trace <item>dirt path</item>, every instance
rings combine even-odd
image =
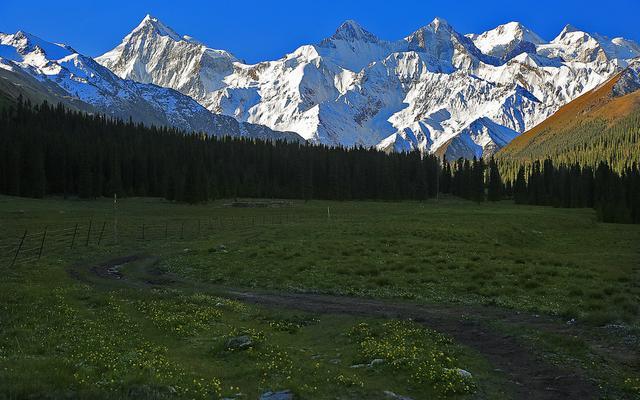
[[[451,336],[459,343],[472,348],[480,353],[497,369],[504,373],[512,385],[513,396],[518,399],[597,399],[597,387],[578,373],[564,371],[536,357],[514,338],[495,332],[483,325],[481,321],[494,315],[479,315],[480,309],[469,309],[464,315],[459,308],[441,307],[358,298],[309,294],[282,294],[227,291],[228,295],[237,299],[269,307],[289,308],[313,313],[346,314],[399,319],[411,319],[428,327]],[[516,317],[522,323],[526,323],[524,318]],[[540,325],[548,324],[541,321]]]
[[[488,327],[486,323],[498,320],[504,322],[564,334],[576,334],[572,327],[549,318],[526,315],[493,308],[474,306],[441,306],[327,295],[276,293],[236,290],[186,281],[170,275],[162,274],[150,261],[142,269],[125,275],[120,267],[133,262],[151,258],[139,256],[128,256],[89,266],[75,266],[68,268],[71,275],[86,282],[108,281],[110,285],[116,284],[140,287],[160,285],[218,294],[267,307],[294,309],[317,314],[344,314],[403,319],[412,319],[427,327],[451,336],[459,343],[473,349],[481,354],[506,377],[513,398],[538,400],[595,399],[600,397],[597,385],[585,377],[581,371],[566,371],[533,354],[514,337],[497,332]]]

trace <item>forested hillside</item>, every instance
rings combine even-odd
[[[504,171],[507,177],[514,178],[519,166],[523,163],[530,163],[534,160],[549,158],[553,160],[558,164],[572,164],[577,163],[581,165],[596,167],[600,161],[606,161],[616,172],[621,172],[640,157],[640,112],[636,112],[612,124],[605,119],[588,120],[582,123],[557,132],[554,137],[547,140],[534,140],[526,144],[521,150],[515,151],[508,147],[498,155]]]
[[[554,115],[533,129],[516,138],[496,155],[508,180],[514,179],[520,164],[530,164],[536,160],[551,159],[557,164],[578,164],[595,168],[601,161],[605,161],[616,171],[620,173],[637,161],[640,156],[640,90],[637,90],[639,65],[629,68],[602,86],[584,95],[563,107]]]
[[[417,152],[387,153],[373,149],[332,147],[317,145],[188,134],[169,128],[156,128],[68,110],[61,106],[52,107],[46,103],[35,107],[20,101],[15,107],[5,108],[0,114],[0,193],[39,198],[48,195],[77,196],[88,199],[104,196],[151,196],[192,203],[219,198],[241,197],[319,199],[423,200],[444,193],[479,202],[487,200],[495,201],[514,196],[518,203],[564,207],[594,207],[602,221],[640,223],[640,171],[637,163],[631,163],[618,173],[605,162],[599,163],[597,169],[574,162],[559,163],[550,161],[502,165],[493,159],[487,163],[482,159],[459,159],[451,162]],[[516,167],[515,177],[504,185],[500,170]]]
[[[423,199],[435,195],[439,162],[436,157],[421,157],[418,152],[387,154],[371,149],[350,149],[275,141],[214,137],[201,134],[186,134],[170,128],[158,128],[82,114],[46,104],[34,107],[20,103],[16,108],[3,111],[0,120],[0,193],[41,198],[47,194],[74,195],[87,198],[117,194],[127,196],[157,196],[180,201],[197,202],[215,198],[256,197],[343,199]]]

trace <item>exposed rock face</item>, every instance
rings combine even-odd
[[[618,80],[612,89],[612,93],[614,97],[618,97],[626,95],[634,92],[640,90],[640,59],[634,62],[627,68],[622,72]]]

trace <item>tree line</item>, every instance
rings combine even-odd
[[[520,166],[515,181],[507,184],[507,190],[511,192],[516,203],[521,204],[541,205],[568,208],[595,208],[599,221],[619,223],[640,223],[640,168],[636,162],[624,168],[621,173],[616,172],[607,162],[600,162],[595,169],[589,165],[585,166],[575,163],[570,165],[562,164],[556,166],[550,158],[543,161],[535,161],[528,167]]]
[[[41,198],[48,195],[75,196],[88,199],[104,196],[154,196],[182,202],[197,203],[219,198],[247,197],[346,200],[424,200],[444,193],[479,202],[513,198],[518,203],[564,207],[594,207],[600,220],[611,222],[640,222],[640,172],[636,163],[619,173],[603,162],[596,169],[576,163],[556,165],[550,160],[520,166],[514,179],[503,180],[501,161],[479,159],[450,161],[417,152],[387,153],[368,148],[346,148],[307,144],[190,134],[166,127],[151,127],[95,115],[89,115],[44,103],[36,106],[19,101],[15,106],[0,111],[0,194]]]
[[[0,112],[0,193],[38,198],[47,195],[77,196],[88,199],[103,196],[143,196],[164,197],[171,200],[195,203],[220,198],[246,197],[269,198],[332,199],[338,200],[361,199],[397,200],[404,199],[427,199],[436,195],[440,162],[435,156],[422,157],[419,153],[400,153],[386,154],[373,149],[357,148],[350,149],[307,144],[189,134],[168,127],[151,127],[104,117],[100,115],[88,115],[45,103],[35,106],[20,101],[16,106]]]

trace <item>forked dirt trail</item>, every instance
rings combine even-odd
[[[533,328],[560,334],[579,334],[574,327],[565,324],[560,321],[542,317],[536,317],[488,307],[456,306],[442,306],[338,296],[309,294],[270,293],[266,292],[237,290],[191,282],[160,272],[151,257],[133,255],[87,266],[71,266],[68,272],[76,278],[92,284],[119,285],[138,287],[168,286],[221,295],[266,307],[293,309],[318,314],[343,314],[400,319],[410,319],[454,338],[457,342],[479,352],[497,370],[501,372],[507,381],[505,390],[515,399],[553,400],[578,399],[600,399],[598,386],[580,371],[568,371],[554,365],[534,354],[514,337],[506,335],[490,328],[487,323],[497,320],[519,326]],[[133,271],[129,270],[125,273],[120,267],[131,263],[142,266]]]

